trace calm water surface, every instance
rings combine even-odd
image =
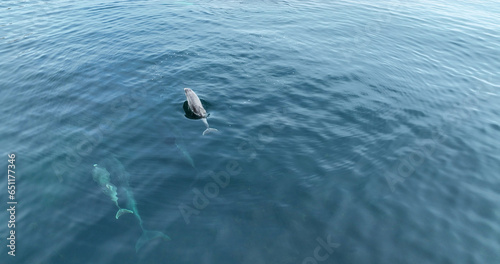
[[[500,263],[500,145],[498,140],[500,133],[500,4],[490,1],[295,1],[70,1],[1,1],[0,6],[0,148],[3,171],[7,170],[7,154],[16,153],[16,257],[8,256],[7,176],[0,181],[2,209],[0,215],[1,263],[218,263]],[[109,170],[111,183],[117,186],[118,205],[127,209],[127,190],[133,199],[145,230],[165,232],[172,240],[152,239],[136,251],[136,244],[143,232],[136,217],[129,213],[115,219],[117,207],[93,179],[92,171],[96,163]],[[220,132],[202,136],[203,122],[185,117],[183,87],[190,87],[201,97],[209,114],[208,123]]]

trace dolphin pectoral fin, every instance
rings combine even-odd
[[[170,237],[159,231],[155,231],[143,230],[143,234],[141,236],[138,240],[135,247],[136,248],[136,252],[138,252],[140,248],[142,248],[145,244],[151,240],[158,238],[162,238],[164,241],[168,241],[171,240]]]
[[[117,212],[115,217],[116,217],[117,220],[121,215],[128,213],[134,214],[132,213],[134,212],[128,209],[119,209]]]
[[[203,133],[203,135],[207,134],[211,132],[217,132],[218,130],[214,128],[207,128]]]

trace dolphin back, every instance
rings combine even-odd
[[[184,88],[185,93],[187,101],[188,101],[188,105],[191,111],[198,116],[202,118],[206,118],[206,111],[203,106],[199,98],[194,91],[189,88]]]
[[[115,177],[114,179],[118,181],[121,185],[126,186],[128,186],[129,182],[130,175],[126,170],[123,164],[113,155],[113,156],[108,159],[108,162],[110,166]]]

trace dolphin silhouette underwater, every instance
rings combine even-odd
[[[183,142],[182,138],[183,137],[177,136],[182,134],[174,127],[176,126],[171,126],[171,128],[175,131],[169,131],[172,135],[166,138],[165,138],[164,142],[171,145],[175,145],[176,148],[180,153],[186,162],[190,164],[193,168],[196,168],[194,162],[194,161],[188,151],[185,147],[184,140]],[[169,121],[165,121],[166,123],[170,125]]]
[[[218,131],[218,130],[214,128],[210,128],[208,123],[207,120],[207,113],[202,104],[199,98],[193,90],[189,88],[184,88],[185,93],[190,111],[199,118],[201,118],[203,122],[207,128],[206,129],[202,134],[204,135],[211,132]]]
[[[180,144],[176,141],[175,144],[177,148],[181,153],[186,161],[194,168],[195,168],[195,165],[193,160],[188,151]]]
[[[104,192],[110,196],[111,200],[114,201],[118,208],[115,218],[117,219],[124,214],[133,214],[137,219],[143,233],[136,243],[135,248],[137,253],[148,241],[158,238],[161,238],[166,241],[170,240],[170,237],[160,231],[148,230],[144,228],[143,220],[142,219],[137,208],[136,202],[128,182],[130,175],[124,168],[122,164],[115,158],[112,159],[117,171],[117,177],[120,182],[126,197],[126,208],[121,208],[118,202],[116,187],[110,181],[111,178],[109,173],[106,168],[102,167],[97,164],[94,164],[93,175],[94,180],[102,187]]]
[[[115,203],[117,207],[121,210],[121,208],[118,203],[117,191],[117,187],[113,184],[110,181],[110,173],[104,168],[96,164],[94,164],[93,174],[93,178],[102,189],[103,192],[109,196],[111,200]]]

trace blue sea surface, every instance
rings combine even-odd
[[[34,264],[127,263],[250,263],[371,263],[500,263],[500,4],[494,1],[362,0],[315,1],[283,0],[93,1],[6,1],[0,2],[0,169],[4,171],[0,184],[0,263]],[[208,124],[219,131],[203,135],[205,125],[186,111],[184,88],[189,87],[199,95],[208,113]],[[10,154],[15,153],[15,229],[8,226],[10,216],[7,172]],[[163,233],[171,238],[147,236],[143,247],[137,242],[147,231]],[[15,256],[9,255],[8,239],[11,230],[15,231]],[[94,174],[95,163],[109,171],[109,184],[104,174]],[[118,207],[134,211],[116,218]],[[116,187],[117,204],[112,201],[112,186]]]

